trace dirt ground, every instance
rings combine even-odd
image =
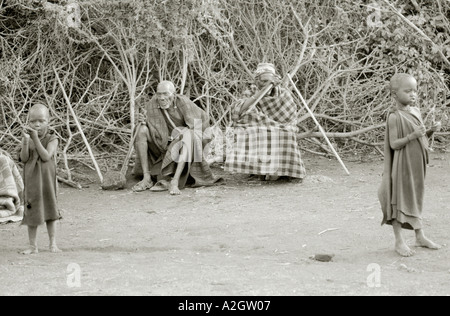
[[[450,201],[448,176],[450,172],[450,153],[433,153],[428,170],[424,218],[425,232],[444,248],[438,251],[419,248],[413,258],[400,258],[393,250],[393,234],[391,226],[381,226],[381,213],[376,194],[380,182],[383,162],[379,157],[364,161],[344,161],[351,174],[347,176],[337,160],[305,155],[308,176],[303,183],[270,183],[251,181],[242,176],[224,174],[219,164],[214,166],[214,172],[223,175],[227,181],[225,185],[207,188],[185,189],[181,196],[173,197],[164,192],[133,193],[128,189],[138,181],[131,177],[126,191],[101,191],[97,182],[82,190],[61,186],[59,201],[64,218],[58,225],[61,254],[52,254],[47,250],[48,240],[44,226],[38,232],[41,253],[25,257],[19,254],[27,245],[27,230],[17,223],[0,225],[0,295],[71,295],[226,296],[377,295],[450,295],[449,207]],[[318,262],[309,257],[319,253],[334,254],[332,262]],[[414,245],[414,233],[407,230],[405,234],[409,244]]]

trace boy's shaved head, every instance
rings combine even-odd
[[[29,112],[30,114],[34,112],[42,111],[45,112],[45,113],[48,119],[50,117],[50,113],[48,107],[42,104],[38,103],[34,105],[33,105],[30,110]]]
[[[403,82],[408,79],[413,79],[415,78],[411,75],[406,73],[398,73],[394,75],[393,75],[390,81],[390,89],[391,91],[395,91],[398,90]]]

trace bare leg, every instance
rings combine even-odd
[[[409,257],[413,256],[415,252],[407,246],[407,245],[403,238],[402,233],[402,228],[400,223],[395,220],[394,220],[392,224],[394,230],[395,238],[395,249],[398,254],[404,257]]]
[[[442,248],[442,246],[435,243],[426,237],[424,233],[423,229],[419,229],[415,231],[416,235],[416,247],[421,247],[437,250]]]
[[[20,253],[24,255],[36,254],[38,253],[37,240],[37,227],[35,226],[28,226],[28,231],[30,247],[26,250],[22,252]]]
[[[153,182],[152,182],[150,173],[148,157],[148,146],[147,139],[148,129],[146,125],[141,125],[139,129],[136,133],[137,133],[135,146],[136,152],[140,159],[144,176],[142,180],[137,184],[133,187],[133,191],[137,192],[142,191],[149,189],[153,186]]]
[[[180,151],[180,154],[178,158],[178,161],[176,170],[172,180],[171,181],[169,187],[169,194],[172,195],[180,195],[181,193],[180,189],[179,188],[179,180],[187,162],[190,156],[190,152],[191,144],[190,142],[191,138],[189,133],[187,133],[183,135],[183,145]],[[186,138],[188,143],[186,143],[185,144]]]
[[[174,176],[171,181],[169,187],[169,194],[172,195],[180,195],[181,193],[180,189],[179,188],[179,180],[183,170],[186,164],[187,154],[184,154],[185,150],[183,148],[181,156],[180,157],[180,161],[178,162],[176,170]]]
[[[48,221],[47,223],[47,227],[49,238],[50,243],[49,247],[51,252],[54,253],[58,253],[63,252],[57,247],[56,240],[56,221]]]

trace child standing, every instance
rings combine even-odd
[[[416,235],[416,246],[437,249],[442,247],[427,238],[423,232],[422,215],[426,169],[428,162],[428,137],[441,128],[440,123],[434,123],[431,129],[426,131],[419,108],[414,106],[417,98],[417,82],[413,77],[407,74],[397,74],[392,77],[390,84],[390,91],[397,105],[388,113],[385,143],[385,160],[383,178],[378,194],[384,216],[381,224],[388,224],[393,226],[395,238],[395,249],[398,254],[405,257],[411,256],[415,253],[406,243],[402,235],[402,229],[414,230]]]
[[[23,133],[22,146],[20,154],[20,159],[24,164],[24,197],[25,209],[22,224],[28,226],[28,231],[30,248],[22,252],[22,254],[34,254],[38,253],[37,240],[37,227],[46,223],[50,242],[50,251],[54,253],[60,252],[56,243],[56,221],[60,219],[60,214],[57,205],[56,155],[58,144],[58,139],[56,135],[49,130],[49,122],[50,116],[48,108],[41,104],[36,104],[30,109],[29,116],[29,126],[25,127]]]

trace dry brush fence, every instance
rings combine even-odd
[[[21,126],[25,123],[28,109],[33,102],[45,102],[50,107],[53,119],[52,125],[61,137],[61,162],[70,181],[72,161],[78,161],[92,168],[86,147],[75,125],[55,76],[53,68],[59,73],[65,90],[95,155],[103,170],[118,167],[126,153],[142,94],[152,95],[158,80],[166,79],[174,81],[180,90],[208,112],[213,126],[222,131],[230,124],[230,109],[233,103],[242,96],[252,83],[252,73],[259,62],[273,62],[282,76],[299,66],[294,80],[341,155],[380,154],[386,108],[391,104],[387,83],[391,75],[397,71],[411,72],[419,79],[422,110],[428,124],[434,119],[442,121],[444,129],[436,138],[435,148],[445,149],[448,143],[449,76],[450,36],[449,16],[450,6],[449,1],[398,1],[394,7],[385,1],[352,1],[348,0],[308,1],[251,0],[241,1],[210,0],[124,1],[68,1],[0,0],[0,56],[1,148],[13,153],[20,144]],[[306,151],[321,155],[331,155],[299,100],[300,113],[299,120],[301,147]]]

